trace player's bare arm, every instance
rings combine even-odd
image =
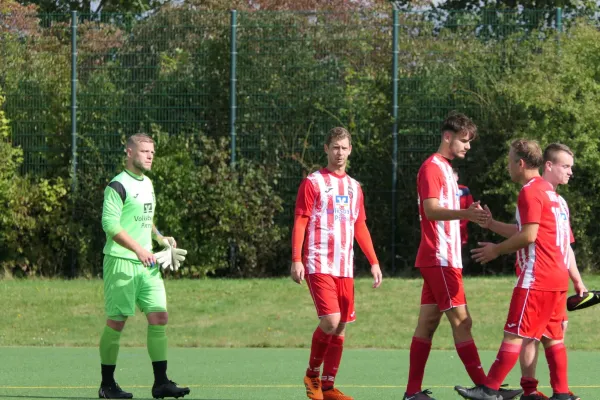
[[[167,236],[163,236],[158,230],[155,225],[153,225],[152,230],[152,237],[155,241],[161,245],[166,246],[170,246],[175,248],[177,247],[177,243],[174,237]]]
[[[435,198],[428,198],[423,201],[423,207],[426,218],[431,221],[438,221],[459,220],[463,219],[480,224],[485,223],[487,216],[486,211],[481,208],[479,200],[473,203],[466,209],[455,210],[446,208],[439,205],[439,199]]]
[[[501,255],[513,253],[535,242],[540,224],[534,223],[523,225],[522,230],[501,243],[497,244],[486,242],[480,242],[477,244],[481,247],[471,250],[472,258],[479,263],[484,264],[493,260]]]
[[[112,238],[115,242],[124,247],[134,252],[142,264],[148,267],[156,264],[156,259],[152,252],[149,251],[144,248],[138,243],[124,230],[123,230],[118,233]]]
[[[509,238],[518,232],[518,226],[515,224],[510,224],[501,222],[494,219],[490,209],[486,204],[483,209],[488,215],[485,223],[479,225],[483,228],[488,229],[497,234],[505,238]]]
[[[570,259],[569,268],[569,276],[573,284],[575,292],[581,296],[588,291],[585,285],[582,280],[576,261],[575,255],[573,250],[571,246],[569,246],[569,261]]]

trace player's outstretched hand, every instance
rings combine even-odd
[[[177,271],[180,267],[182,262],[185,260],[185,256],[187,255],[187,250],[182,249],[173,247],[171,250],[172,256],[172,269],[173,271]]]
[[[373,276],[374,279],[373,288],[377,288],[381,285],[382,281],[382,273],[379,264],[375,264],[371,266],[371,272]]]
[[[136,255],[142,264],[147,267],[153,267],[156,263],[156,259],[153,253],[148,251],[145,249],[140,247],[140,249],[136,251]]]
[[[466,216],[469,221],[479,224],[485,223],[488,216],[487,212],[481,208],[479,200],[471,204],[466,210]]]
[[[305,271],[304,266],[302,262],[292,262],[291,267],[290,273],[291,275],[291,279],[295,282],[299,284],[301,284],[304,279]]]
[[[479,226],[485,229],[489,229],[492,224],[493,220],[493,216],[491,212],[491,211],[487,205],[485,205],[483,209],[487,214],[486,218],[484,222],[479,224]]]
[[[487,242],[478,242],[479,248],[471,249],[472,257],[475,261],[480,263],[485,264],[493,260],[499,256],[496,250],[496,244]]]

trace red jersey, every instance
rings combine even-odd
[[[333,173],[324,168],[309,175],[300,185],[296,202],[295,214],[309,217],[303,248],[303,263],[308,274],[320,273],[341,277],[353,277],[353,259],[354,223],[366,220],[363,195],[360,185],[357,181],[346,174],[341,176]]]
[[[516,217],[518,229],[521,230],[523,225],[530,223],[535,223],[539,224],[537,237],[535,242],[517,252],[517,270],[519,274],[516,287],[548,291],[566,291],[569,287],[568,261],[570,243],[574,240],[570,227],[568,208],[565,201],[555,192],[551,184],[541,177],[534,177],[521,190],[518,197]]]
[[[460,205],[460,209],[465,209],[469,208],[474,201],[472,196],[468,187],[460,184],[458,184],[459,191]],[[468,241],[468,228],[467,228],[469,221],[467,220],[460,220],[460,226],[461,244],[464,246]]]
[[[445,221],[429,221],[425,215],[423,205],[423,201],[429,198],[435,198],[439,200],[439,206],[450,209],[456,210],[460,209],[459,190],[449,161],[436,152],[426,160],[420,168],[417,177],[417,187],[419,212],[421,232],[421,239],[415,264],[416,268],[438,266],[447,267],[462,268],[460,230],[459,220]]]

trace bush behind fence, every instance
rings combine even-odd
[[[438,147],[440,122],[450,110],[460,110],[475,118],[482,135],[460,167],[462,180],[502,220],[511,221],[517,189],[504,171],[507,142],[521,136],[566,143],[576,151],[576,179],[560,192],[571,202],[578,260],[584,269],[598,269],[592,252],[597,240],[595,195],[598,158],[597,64],[599,36],[595,21],[554,10],[455,12],[398,12],[388,8],[354,13],[208,12],[182,7],[165,8],[139,17],[119,15],[32,15],[18,8],[0,16],[0,90],[5,96],[0,130],[3,134],[2,204],[0,261],[8,273],[93,276],[100,274],[104,236],[99,223],[104,186],[123,167],[125,137],[143,130],[157,139],[157,160],[151,175],[157,192],[157,226],[175,236],[191,253],[183,276],[269,276],[287,273],[289,265],[289,236],[296,190],[301,178],[323,164],[322,138],[330,127],[343,124],[354,133],[349,172],[364,185],[369,225],[382,266],[388,274],[410,274],[420,237],[415,192],[416,171],[424,158]],[[513,261],[507,257],[485,268],[471,264],[467,270],[476,273],[510,273]],[[497,238],[472,226],[471,241]],[[357,255],[359,273],[367,270],[365,257]],[[76,78],[76,103],[72,103],[72,78]],[[393,59],[395,37],[397,41],[397,64]]]

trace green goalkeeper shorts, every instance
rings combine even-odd
[[[134,316],[136,304],[145,315],[152,312],[167,312],[166,294],[164,284],[160,271],[160,267],[146,268],[141,262],[105,255],[103,265],[103,270],[105,305],[105,311],[109,319],[120,321],[125,320],[125,317]]]

